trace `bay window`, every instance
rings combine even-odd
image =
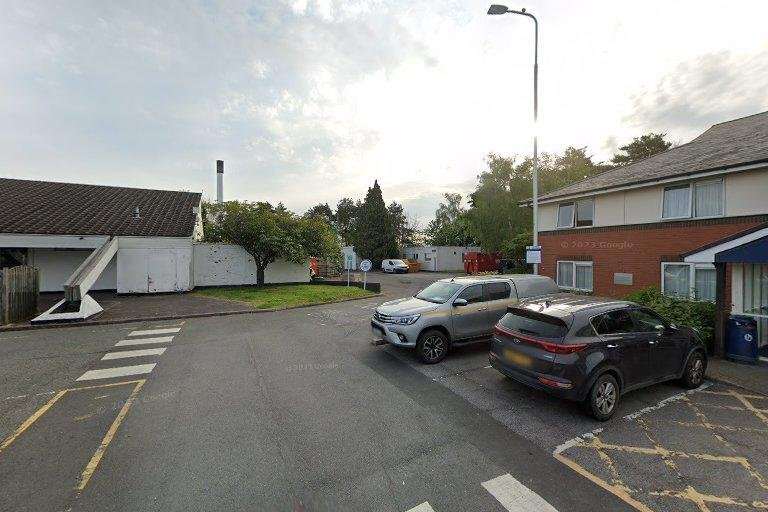
[[[589,261],[557,261],[557,277],[556,281],[559,287],[569,289],[592,292],[593,288],[593,262]]]
[[[715,179],[665,187],[663,191],[662,206],[662,219],[699,218],[715,217],[724,215],[724,191],[722,179]]]
[[[709,264],[675,263],[662,263],[662,292],[666,295],[679,298],[715,302],[716,272],[713,265]]]

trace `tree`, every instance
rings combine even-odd
[[[401,249],[406,246],[414,244],[415,230],[405,213],[402,205],[394,201],[388,205],[387,210],[397,246]]]
[[[327,203],[320,203],[310,208],[304,215],[306,217],[318,218],[323,220],[332,227],[335,221],[335,217],[333,212]]]
[[[619,151],[613,157],[611,162],[617,166],[629,164],[669,149],[673,144],[665,140],[667,133],[656,133],[650,132],[639,137],[635,137],[631,143],[619,147]]]
[[[257,270],[257,285],[263,285],[267,266],[279,259],[301,264],[306,262],[312,256],[334,258],[340,259],[340,249],[337,236],[325,221],[314,217],[299,217],[279,205],[275,207],[265,202],[254,203],[250,202],[230,201],[219,204],[205,204],[205,237],[207,241],[229,243],[239,245],[253,257]]]
[[[337,204],[335,216],[336,226],[337,231],[342,240],[345,245],[352,245],[353,232],[355,219],[361,206],[359,201],[357,205],[351,198],[342,198]]]
[[[428,224],[427,231],[428,242],[432,245],[455,246],[463,246],[474,245],[475,242],[470,232],[470,226],[466,209],[461,206],[462,198],[461,194],[455,193],[444,193],[445,202],[440,203],[435,213],[435,218]]]
[[[354,224],[352,240],[356,253],[364,258],[371,259],[377,268],[383,259],[398,257],[398,251],[394,231],[379,184],[376,180],[373,186],[368,189],[365,199],[359,209]]]

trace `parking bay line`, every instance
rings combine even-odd
[[[81,381],[112,378],[146,374],[150,373],[156,365],[156,363],[151,363],[149,364],[137,365],[95,370],[91,370],[84,373],[83,375],[76,379],[76,381]]]
[[[132,350],[113,352],[108,353],[103,356],[101,360],[110,360],[127,358],[147,356],[156,355],[162,355],[166,351],[166,347],[161,347],[159,348],[155,348],[136,350]]]
[[[104,437],[102,441],[81,475],[81,479],[76,488],[79,492],[84,490],[97,467],[107,448],[113,439],[118,429],[128,412],[136,397],[146,380],[139,379],[128,381],[69,388],[60,391],[26,420],[7,438],[0,445],[0,452],[7,448],[33,424],[38,420],[64,395],[71,392],[128,385],[133,384],[134,388]]]
[[[129,336],[137,336],[154,335],[167,334],[178,333],[181,329],[181,327],[174,328],[161,328],[157,329],[141,330],[133,331],[127,335]]]
[[[151,344],[168,343],[173,340],[173,336],[167,336],[163,337],[156,337],[146,338],[128,339],[119,341],[115,346],[123,346],[142,345]]]
[[[540,496],[513,477],[507,473],[481,484],[504,508],[510,512],[557,512],[557,510]]]
[[[435,512],[428,502],[424,502],[412,508],[405,512]]]

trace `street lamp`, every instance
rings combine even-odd
[[[533,196],[532,200],[533,208],[533,245],[538,248],[538,168],[537,145],[537,132],[538,91],[538,22],[535,16],[527,12],[524,8],[519,11],[508,9],[506,6],[493,4],[489,8],[487,14],[489,15],[516,14],[526,16],[530,18],[534,21],[535,30],[534,53],[534,69],[533,80],[534,94],[533,98],[534,106],[534,142],[533,165]],[[538,265],[534,263],[534,274],[538,274]]]

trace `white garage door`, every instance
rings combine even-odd
[[[179,253],[185,250],[169,249],[120,249],[118,253],[118,268],[117,277],[118,293],[152,293],[182,291],[189,288],[189,258]]]

